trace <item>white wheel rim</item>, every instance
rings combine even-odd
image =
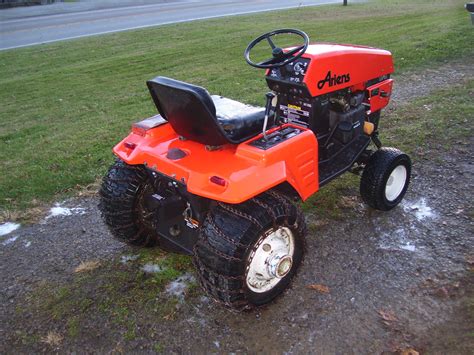
[[[293,263],[293,257],[295,248],[294,237],[290,229],[286,227],[280,227],[277,229],[271,229],[264,233],[249,256],[246,274],[246,283],[248,288],[254,292],[259,293],[267,292],[275,287],[291,270]]]
[[[399,197],[405,186],[407,177],[407,171],[405,165],[399,165],[393,170],[388,179],[385,188],[385,196],[388,201],[393,201]]]

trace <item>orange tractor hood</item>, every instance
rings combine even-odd
[[[346,45],[326,43],[322,44],[315,44],[309,45],[302,57],[311,60],[304,79],[304,83],[313,97],[335,91],[336,86],[338,90],[358,84],[393,73],[394,69],[392,54],[388,51],[364,46]]]

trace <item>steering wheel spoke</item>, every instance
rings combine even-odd
[[[257,63],[257,65],[268,65],[277,63],[277,62],[282,59],[279,58],[273,58]]]
[[[306,33],[295,29],[279,29],[264,34],[252,41],[247,47],[244,54],[247,63],[254,67],[266,69],[277,68],[283,66],[296,60],[304,54],[309,44],[309,39]],[[290,34],[298,36],[304,40],[304,44],[297,46],[288,52],[284,52],[282,48],[280,48],[273,42],[272,37],[281,34]],[[250,52],[256,45],[266,39],[272,50],[273,58],[256,63],[250,59]]]
[[[266,38],[272,49],[272,50],[276,48],[276,47],[272,39],[271,40],[271,36],[270,36],[266,37]]]

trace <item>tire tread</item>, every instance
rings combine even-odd
[[[159,237],[157,233],[150,232],[146,232],[138,219],[136,210],[137,198],[147,182],[148,178],[147,174],[143,166],[135,166],[129,165],[118,159],[109,169],[103,180],[99,193],[100,198],[99,209],[106,224],[114,237],[119,240],[132,245],[141,246],[153,246],[159,243]]]

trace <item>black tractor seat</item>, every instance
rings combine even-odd
[[[265,112],[264,108],[254,107],[223,97],[215,95],[211,97],[206,89],[187,83],[164,77],[157,77],[147,82],[151,95],[159,112],[172,126],[176,133],[183,137],[206,145],[215,146],[227,143],[238,144],[252,137],[261,132],[263,125]]]
[[[231,139],[239,141],[243,139],[245,140],[249,137],[261,132],[262,130],[265,113],[265,109],[262,107],[257,107],[245,104],[231,99],[216,95],[212,95],[211,97],[216,108],[216,116],[219,123],[226,133]]]

